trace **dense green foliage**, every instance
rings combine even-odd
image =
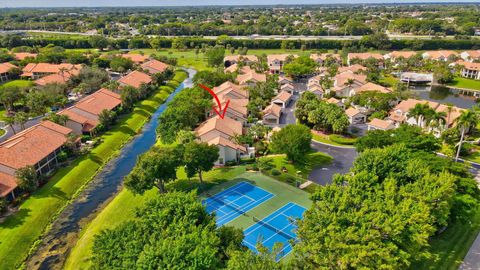
[[[309,75],[314,73],[317,66],[316,62],[309,57],[305,56],[301,56],[284,65],[283,69],[284,73],[295,78],[307,75]]]
[[[343,110],[339,106],[319,100],[312,92],[305,92],[299,100],[297,101],[295,113],[296,118],[303,124],[317,130],[321,130],[332,131],[336,133],[342,133],[349,125],[349,121],[347,116]]]
[[[241,242],[243,235],[236,229],[225,227],[217,228],[213,217],[207,213],[204,206],[198,200],[195,192],[188,193],[170,192],[152,200],[136,213],[137,219],[132,222],[127,222],[114,229],[104,231],[95,238],[93,248],[93,261],[94,269],[124,269],[128,268],[143,269],[218,269],[225,265],[227,258],[227,251],[241,250]]]
[[[304,159],[306,154],[310,151],[310,144],[312,139],[312,135],[309,128],[303,125],[295,125],[291,124],[286,126],[279,131],[274,133],[271,138],[271,142],[269,146],[273,152],[286,154],[288,160],[293,162],[300,161]]]
[[[300,222],[298,233],[301,240],[295,248],[297,264],[310,268],[333,268],[340,269],[367,268],[404,269],[412,263],[429,255],[427,250],[429,238],[438,230],[447,225],[451,220],[462,216],[467,217],[470,213],[460,213],[456,210],[478,207],[479,191],[467,170],[461,165],[437,156],[433,153],[407,147],[401,143],[381,148],[365,150],[355,161],[351,174],[336,177],[333,185],[320,187],[313,197],[315,202],[313,207],[307,211],[304,220]],[[474,187],[465,189],[465,186]]]

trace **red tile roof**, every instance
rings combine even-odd
[[[4,63],[0,63],[0,74],[7,73],[13,68],[17,68],[18,67],[10,63],[6,62]]]
[[[31,77],[35,73],[60,73],[62,69],[65,69],[67,73],[69,73],[72,75],[78,75],[82,67],[81,65],[76,65],[65,63],[61,64],[39,63],[29,63],[23,68],[23,72],[22,76],[27,77]]]
[[[272,99],[275,100],[277,99],[283,102],[287,102],[292,96],[293,95],[285,91],[281,91],[277,96]]]
[[[147,74],[136,70],[131,72],[125,76],[119,79],[118,82],[122,84],[131,86],[137,88],[138,88],[143,84],[149,84],[152,82],[152,78]]]
[[[166,70],[168,69],[169,65],[160,61],[153,59],[141,65],[142,68],[147,70],[151,73],[154,74],[158,73],[162,73]]]
[[[348,55],[348,59],[355,59],[366,60],[370,58],[373,58],[379,60],[383,60],[383,56],[381,54],[377,53],[349,53]]]
[[[29,57],[32,58],[36,58],[38,54],[34,53],[22,52],[18,52],[20,53],[14,53],[14,55],[15,59],[19,60],[23,60]]]
[[[263,115],[265,116],[269,114],[271,114],[277,118],[281,116],[281,110],[282,110],[281,106],[280,106],[276,104],[270,104],[270,105],[266,107],[263,111]]]
[[[15,189],[18,185],[14,176],[7,174],[3,172],[0,172],[0,198],[6,196]]]
[[[139,64],[145,62],[149,57],[144,55],[138,54],[122,54],[121,57],[129,59],[135,63],[135,64]]]
[[[66,73],[62,75],[60,74],[54,74],[48,75],[39,79],[35,80],[35,84],[42,86],[49,84],[57,83],[58,84],[64,84],[69,80],[71,76],[69,73]]]
[[[45,121],[16,134],[0,144],[0,164],[15,169],[23,168],[28,165],[34,165],[63,145],[64,145],[67,140],[66,136],[72,132],[72,130],[49,121]]]

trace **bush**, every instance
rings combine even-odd
[[[59,162],[63,162],[67,160],[68,156],[68,154],[64,151],[60,151],[58,155],[57,154],[57,159]]]
[[[271,172],[272,175],[274,176],[278,176],[282,173],[280,171],[276,169],[272,169]]]
[[[293,176],[289,174],[287,174],[285,175],[285,179],[288,183],[293,184],[297,183],[296,182],[296,178]]]
[[[0,214],[4,213],[7,210],[8,204],[5,198],[0,198]]]
[[[229,161],[225,162],[225,165],[228,166],[233,166],[237,165],[237,162],[235,161]]]
[[[329,136],[329,139],[333,142],[344,145],[353,145],[356,141],[358,139],[352,138],[348,138],[340,136],[340,135],[333,134]]]
[[[87,141],[91,140],[91,136],[89,135],[82,135],[81,138],[81,142],[85,143]]]
[[[247,171],[258,171],[259,169],[257,165],[258,164],[250,164],[252,165],[247,165],[246,168]]]

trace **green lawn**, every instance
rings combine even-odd
[[[480,92],[480,80],[476,80],[459,77],[456,77],[454,81],[453,82],[448,84],[450,86],[460,88],[475,90],[479,90]]]
[[[328,135],[323,135],[312,132],[313,140],[323,143],[332,145],[337,146],[345,147],[349,147],[353,148],[355,146],[350,145],[342,144],[335,142],[331,140],[330,139]]]
[[[395,77],[390,74],[385,74],[387,75],[382,76],[379,82],[381,83],[379,84],[385,85],[387,87],[392,87],[396,86],[399,81],[399,79]]]
[[[430,242],[431,247],[430,251],[433,255],[431,259],[426,259],[412,265],[410,269],[454,270],[457,270],[475,239],[480,231],[480,211],[479,209],[471,221],[463,222],[457,222],[453,224],[445,231],[441,234],[432,238]]]
[[[3,87],[10,87],[14,86],[19,87],[30,87],[34,85],[33,81],[27,80],[11,80],[13,81],[6,82],[0,85],[0,89]]]
[[[42,234],[59,213],[79,191],[83,186],[89,182],[109,159],[118,154],[121,147],[133,137],[138,132],[160,104],[164,101],[166,94],[159,90],[155,95],[137,105],[134,111],[120,119],[112,129],[101,136],[102,143],[86,155],[79,158],[72,164],[59,170],[47,184],[33,194],[19,207],[19,211],[5,220],[0,226],[0,259],[3,269],[13,269],[23,262]]]
[[[312,170],[315,168],[328,163],[332,161],[332,157],[324,153],[320,152],[312,152],[308,154],[307,153],[305,161],[301,162],[292,163],[287,160],[285,155],[275,155],[263,157],[259,159],[266,160],[270,160],[272,165],[275,169],[280,170],[284,167],[287,171],[287,173],[293,176],[297,176],[297,172],[299,172],[298,176],[306,179]]]
[[[91,248],[93,244],[94,236],[102,230],[116,226],[124,221],[133,220],[134,214],[136,208],[143,205],[144,203],[158,194],[158,190],[154,189],[142,195],[133,195],[130,191],[123,189],[87,226],[82,229],[80,236],[75,246],[71,251],[65,264],[64,269],[88,269],[90,265]],[[204,173],[204,182],[201,189],[208,189],[216,185],[224,183],[246,172],[244,166],[230,168],[223,168],[215,169],[209,172]],[[168,190],[179,190],[188,191],[196,188],[200,188],[200,184],[198,178],[187,179],[183,170],[179,170],[177,174],[178,180],[167,185]]]

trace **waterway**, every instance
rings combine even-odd
[[[113,159],[104,167],[73,202],[64,210],[53,224],[47,235],[43,238],[41,243],[35,254],[31,256],[27,262],[27,269],[61,269],[70,249],[74,246],[78,238],[78,235],[84,225],[91,221],[104,206],[121,190],[124,177],[132,170],[136,162],[138,156],[142,154],[152,147],[156,141],[156,128],[159,123],[159,117],[167,107],[169,103],[182,89],[192,86],[192,79],[196,71],[192,69],[187,69],[189,76],[167,99],[156,111],[152,116],[149,122],[145,124],[140,134],[136,136],[127,144],[123,147],[119,156]]]
[[[460,93],[460,91],[446,87],[440,86],[414,86],[410,88],[411,92],[419,98],[422,99],[433,101],[444,104],[451,104],[460,108],[468,109],[473,107],[476,103],[476,98],[471,95],[464,95]]]

